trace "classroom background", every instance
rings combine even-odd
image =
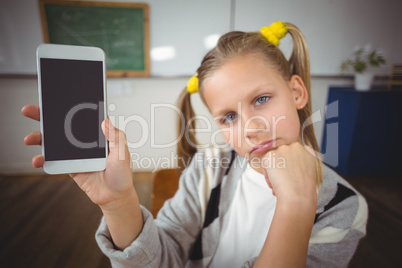
[[[278,20],[291,22],[298,26],[305,35],[310,51],[313,113],[321,117],[314,124],[315,133],[320,145],[332,131],[326,132],[326,107],[331,87],[354,87],[354,79],[352,71],[341,75],[340,65],[357,47],[365,47],[379,50],[388,62],[375,70],[374,87],[387,90],[393,64],[402,64],[402,1],[398,0],[220,0],[144,0],[149,6],[149,28],[151,68],[149,77],[116,77],[107,79],[108,113],[111,118],[128,122],[124,127],[133,160],[134,183],[142,204],[151,210],[154,171],[163,168],[174,168],[177,112],[172,108],[178,96],[190,77],[194,74],[206,52],[213,47],[220,35],[232,30],[255,31]],[[101,215],[98,207],[92,204],[68,176],[48,176],[40,169],[34,169],[31,164],[32,156],[42,153],[39,146],[24,146],[23,138],[33,131],[39,131],[39,123],[21,116],[21,108],[27,104],[38,104],[38,92],[35,51],[38,45],[44,42],[38,0],[0,0],[0,120],[1,124],[0,155],[0,216],[3,220],[0,226],[0,267],[110,267],[110,263],[98,248],[94,240],[94,234]],[[401,248],[402,189],[400,167],[395,179],[382,175],[347,178],[367,199],[370,208],[368,235],[362,242],[350,267],[402,267]],[[198,95],[194,94],[192,98],[197,115],[204,116],[209,120],[200,122],[201,131],[196,136],[202,144],[209,144],[217,128]],[[357,156],[369,156],[372,149],[380,147],[387,142],[384,138],[357,152]],[[290,37],[286,36],[281,42],[280,48],[289,57],[291,49]],[[399,109],[392,109],[386,118],[401,118]],[[365,112],[375,112],[378,108],[375,98]],[[389,155],[385,153],[375,157],[388,162]],[[214,135],[215,141],[222,142],[220,135]],[[397,162],[402,159],[399,155],[391,157]],[[118,2],[135,2],[130,0],[121,0]],[[337,115],[330,122],[337,122]]]
[[[340,63],[349,56],[356,47],[367,46],[381,51],[387,60],[387,64],[375,69],[376,84],[387,84],[392,64],[402,62],[402,34],[400,12],[402,5],[399,0],[351,0],[305,0],[301,1],[229,0],[211,1],[159,0],[141,1],[149,4],[150,49],[151,57],[151,76],[143,78],[108,78],[107,84],[109,111],[109,116],[128,120],[130,116],[137,115],[144,119],[128,121],[124,129],[129,140],[133,145],[130,151],[133,157],[161,159],[170,158],[175,149],[177,112],[170,108],[160,105],[151,109],[151,104],[175,104],[179,93],[196,70],[203,56],[216,42],[216,38],[231,30],[257,31],[262,27],[279,20],[292,22],[300,28],[306,37],[310,51],[311,63],[313,112],[319,111],[323,119],[329,86],[340,86],[353,85],[353,76],[347,74],[343,76],[340,71]],[[40,153],[40,147],[25,147],[22,140],[26,134],[39,129],[39,124],[20,116],[20,110],[24,104],[38,104],[35,51],[37,46],[44,42],[40,18],[38,1],[33,0],[20,0],[16,1],[2,1],[0,12],[0,84],[1,94],[0,103],[3,138],[0,142],[0,173],[42,172],[31,167],[31,156]],[[193,97],[197,114],[208,116],[212,124],[210,131],[200,132],[197,137],[204,144],[208,143],[211,135],[217,129],[197,95]],[[322,140],[324,120],[313,124],[320,145]],[[280,48],[289,56],[291,49],[290,37],[286,36],[281,42]],[[144,161],[138,168],[145,171],[151,171],[158,167],[151,161]],[[209,127],[200,121],[200,128]]]

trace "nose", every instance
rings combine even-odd
[[[260,134],[265,133],[270,131],[270,127],[269,123],[265,117],[259,116],[251,116],[253,117],[244,118],[244,130],[245,136],[249,139],[253,139],[259,136]]]

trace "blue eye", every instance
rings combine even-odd
[[[222,118],[222,122],[225,123],[230,123],[234,121],[237,117],[237,114],[231,113],[230,113],[226,115]]]
[[[267,96],[262,96],[258,98],[257,97],[256,104],[256,105],[260,105],[268,101],[269,97]]]

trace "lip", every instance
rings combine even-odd
[[[257,145],[251,150],[250,154],[261,154],[266,152],[272,148],[273,148],[274,145],[276,140],[267,140],[269,141],[265,141]]]

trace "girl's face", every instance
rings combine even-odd
[[[261,160],[268,151],[281,145],[288,144],[298,141],[300,129],[300,124],[297,110],[305,106],[308,98],[307,91],[301,78],[297,76],[293,76],[290,81],[286,81],[261,58],[254,56],[241,56],[229,61],[204,81],[203,92],[205,100],[223,135],[225,142],[230,144],[237,153],[247,158],[252,166],[258,171],[262,173]]]

